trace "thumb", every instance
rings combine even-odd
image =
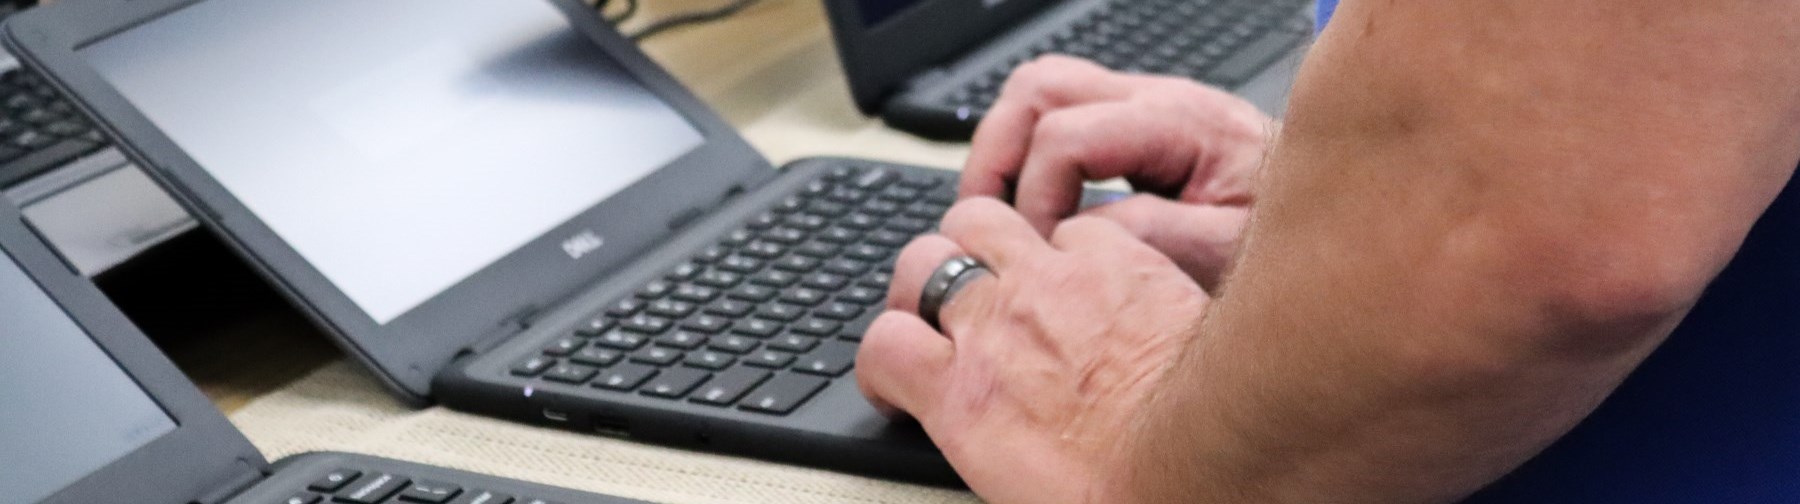
[[[1192,204],[1173,201],[1152,195],[1138,195],[1126,199],[1088,209],[1083,214],[1107,219],[1119,224],[1139,239],[1166,255],[1209,292],[1215,292],[1238,247],[1249,212],[1248,207]]]

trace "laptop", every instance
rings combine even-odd
[[[88,276],[97,276],[161,243],[196,227],[194,222],[180,207],[115,149],[72,104],[31,71],[23,69],[11,55],[0,51],[0,197],[18,205],[60,251]],[[0,21],[35,2],[15,0],[0,3]]]
[[[1312,30],[1312,0],[824,0],[839,55],[855,103],[864,114],[881,116],[888,125],[933,139],[968,140],[1013,68],[1040,55],[1056,53],[1088,59],[1114,70],[1185,77],[1234,91],[1272,115],[1280,115]]]
[[[635,502],[532,483],[376,457],[342,453],[309,453],[270,463],[104,296],[45,245],[11,205],[0,204],[0,300],[0,348],[0,404],[0,492],[0,503],[272,503],[295,504],[344,503],[485,504],[618,503]]]
[[[577,0],[389,0],[65,0],[22,14],[6,25],[6,41],[92,115],[139,163],[401,399],[549,426],[926,483],[957,484],[960,480],[916,423],[883,417],[860,395],[852,370],[861,334],[883,306],[895,253],[913,237],[931,230],[955,197],[955,172],[863,160],[818,158],[775,169],[715,114]]]

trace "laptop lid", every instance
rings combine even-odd
[[[0,487],[0,503],[91,503],[102,502],[187,503],[238,478],[255,475],[267,465],[259,453],[103,295],[59,258],[28,229],[17,210],[0,201],[0,300],[0,406]]]
[[[474,341],[516,331],[534,315],[622,265],[693,217],[776,174],[729,126],[580,3],[572,0],[316,0],[67,0],[17,16],[7,26],[9,43],[90,111],[136,160],[393,388],[415,403],[425,403],[433,375]]]
[[[897,92],[908,80],[977,46],[1002,29],[1009,27],[1044,7],[1053,4],[1055,0],[824,0],[840,58],[855,102],[862,112],[872,115],[878,113],[888,97]]]

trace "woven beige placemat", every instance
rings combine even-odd
[[[530,426],[454,412],[441,407],[411,410],[386,395],[372,378],[340,359],[277,391],[254,400],[230,418],[271,460],[308,451],[344,451],[401,459],[601,493],[667,503],[979,503],[971,493],[883,481],[813,469],[677,449]]]

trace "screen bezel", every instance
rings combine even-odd
[[[552,306],[602,276],[636,258],[637,253],[666,238],[679,218],[718,204],[730,194],[773,178],[776,170],[719,117],[623,37],[593,17],[592,10],[573,0],[548,0],[621,67],[690,122],[704,136],[700,146],[390,322],[380,325],[280,238],[85,63],[78,51],[83,47],[202,0],[67,0],[22,14],[7,21],[7,41],[26,64],[37,69],[81,106],[135,160],[205,225],[219,235],[338,341],[350,354],[377,372],[387,386],[413,405],[429,404],[431,377],[472,344],[487,337],[515,330],[520,316]],[[574,260],[564,253],[560,243],[586,229],[603,236],[605,247]]]
[[[919,0],[918,4],[902,9],[873,26],[865,25],[858,0],[825,0],[826,10],[841,62],[855,102],[863,113],[873,115],[879,113],[888,98],[910,79],[933,66],[946,63],[950,58],[966,53],[1002,30],[1053,4],[1057,0],[1002,0],[990,7],[991,0]]]
[[[256,449],[174,365],[96,287],[58,257],[27,226],[20,213],[8,203],[0,202],[0,260],[11,259],[58,305],[172,420],[176,428],[93,472],[49,497],[47,503],[140,502],[187,502],[212,489],[236,471],[263,470],[268,464]]]

